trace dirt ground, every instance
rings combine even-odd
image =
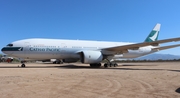
[[[17,66],[21,64],[14,64],[0,63],[0,98],[60,98],[180,98],[180,62],[170,62],[166,63],[123,63],[119,66],[115,68],[91,68],[86,64],[80,64],[76,63],[70,64],[60,64],[62,65],[54,64],[45,64],[27,63],[25,68],[21,68]]]

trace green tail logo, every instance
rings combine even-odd
[[[160,24],[156,24],[156,25],[153,30],[152,30],[148,36],[145,40],[145,42],[151,42],[159,40],[158,39],[160,27]]]

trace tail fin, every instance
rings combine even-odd
[[[148,36],[145,40],[144,42],[148,42],[157,41],[158,39],[160,28],[161,24],[157,23],[153,30],[152,30]]]

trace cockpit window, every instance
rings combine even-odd
[[[13,44],[9,44],[6,46],[11,46],[9,47],[13,46]]]

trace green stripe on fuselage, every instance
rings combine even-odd
[[[5,47],[1,50],[4,51],[23,51],[23,47]]]

